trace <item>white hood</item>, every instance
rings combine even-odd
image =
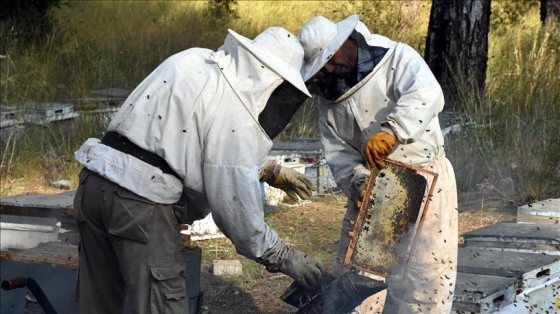
[[[271,94],[283,81],[281,77],[273,71],[267,67],[263,67],[259,61],[230,34],[228,34],[223,46],[219,48],[217,52],[212,55],[211,59],[218,64],[220,69],[243,103],[258,122],[258,115],[264,108]]]

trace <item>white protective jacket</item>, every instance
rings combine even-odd
[[[258,123],[258,115],[263,109],[271,93],[283,81],[279,76],[262,65],[229,34],[224,46],[215,52],[207,49],[193,48],[171,56],[149,75],[131,94],[110,123],[108,130],[118,132],[140,147],[161,156],[182,179],[182,183],[172,175],[163,173],[158,169],[100,143],[99,139],[88,139],[75,154],[77,159],[83,166],[136,193],[158,203],[171,204],[179,200],[182,193],[187,202],[188,215],[199,219],[211,212],[218,227],[235,245],[238,252],[251,259],[273,255],[281,243],[277,233],[264,222],[259,179],[259,169],[264,163],[272,142]]]
[[[343,258],[350,240],[345,233],[353,230],[353,222],[359,211],[354,205],[357,189],[353,189],[371,173],[362,152],[368,138],[383,129],[396,137],[397,143],[389,158],[420,167],[426,167],[439,174],[436,186],[437,194],[431,198],[430,209],[427,215],[408,264],[405,278],[401,279],[388,276],[387,302],[383,305],[385,296],[373,295],[355,309],[357,313],[377,313],[378,308],[383,308],[383,313],[450,313],[456,274],[457,246],[457,203],[455,179],[452,168],[444,153],[444,141],[437,116],[444,106],[443,94],[439,84],[420,55],[406,44],[394,42],[382,36],[370,34],[363,24],[359,23],[355,29],[364,36],[369,45],[387,48],[387,53],[370,74],[336,100],[332,102],[320,97],[320,128],[325,155],[339,186],[349,198],[348,209],[344,219],[339,247],[339,259]],[[433,180],[427,178],[429,185]]]
[[[363,151],[366,140],[381,129],[394,135],[398,142],[389,158],[410,164],[422,167],[444,154],[444,141],[439,124],[438,114],[444,107],[443,93],[439,84],[419,54],[406,44],[398,43],[380,35],[371,34],[365,29],[356,27],[370,45],[389,49],[384,57],[371,73],[335,101],[329,101],[320,97],[320,128],[325,156],[333,172],[334,177],[338,185],[349,198],[354,198],[349,187],[362,181],[370,172],[365,166]]]

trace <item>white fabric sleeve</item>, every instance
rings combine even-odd
[[[207,193],[214,221],[222,232],[233,242],[238,253],[250,259],[254,260],[260,257],[269,249],[273,248],[280,240],[276,232],[266,224],[262,207],[260,188],[257,170],[244,167],[236,166],[205,164],[204,169]]]
[[[394,92],[397,98],[397,106],[394,111],[387,115],[386,120],[381,123],[382,129],[394,135],[400,143],[405,144],[414,142],[420,139],[423,134],[432,120],[443,108],[444,102],[442,89],[428,66],[419,54],[412,48],[404,44],[398,44],[402,45],[403,49],[399,57],[395,57],[394,74]]]
[[[364,164],[365,160],[358,148],[354,147],[339,137],[336,131],[336,126],[331,123],[328,117],[331,112],[327,112],[324,114],[320,114],[319,125],[321,136],[321,141],[325,154],[325,158],[329,165],[338,186],[345,194],[348,198],[353,199],[355,195],[353,195],[351,185],[358,185],[363,182],[370,175],[370,170],[366,168]],[[319,110],[324,110],[321,105]]]
[[[204,188],[206,192],[214,221],[219,228],[234,244],[238,253],[250,259],[255,260],[265,254],[265,252],[279,248],[278,244],[280,240],[276,231],[269,227],[264,220],[264,212],[261,197],[259,177],[259,168],[263,163],[267,153],[259,151],[259,139],[267,136],[249,115],[246,109],[231,102],[226,106],[222,106],[219,110],[207,132],[203,166]]]

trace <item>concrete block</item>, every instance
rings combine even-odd
[[[214,275],[220,276],[223,275],[237,275],[242,274],[242,266],[240,261],[238,260],[214,260],[213,263],[213,271]]]

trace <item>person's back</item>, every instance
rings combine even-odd
[[[184,250],[179,232],[179,224],[202,218],[211,212],[218,227],[235,244],[237,252],[262,264],[270,271],[286,273],[304,286],[313,286],[321,279],[322,265],[312,257],[282,242],[278,234],[264,222],[260,192],[259,171],[272,144],[256,118],[265,105],[273,90],[285,80],[309,96],[299,71],[303,60],[303,52],[297,39],[284,28],[271,26],[252,41],[230,30],[224,47],[217,51],[195,48],[173,55],[156,68],[133,92],[110,123],[108,131],[102,139],[88,139],[74,155],[84,167],[79,177],[80,183],[74,201],[80,234],[80,312],[113,313],[122,312],[124,297],[128,293],[133,311],[143,313],[186,312],[186,302]],[[286,172],[279,171],[274,182],[304,184]]]

